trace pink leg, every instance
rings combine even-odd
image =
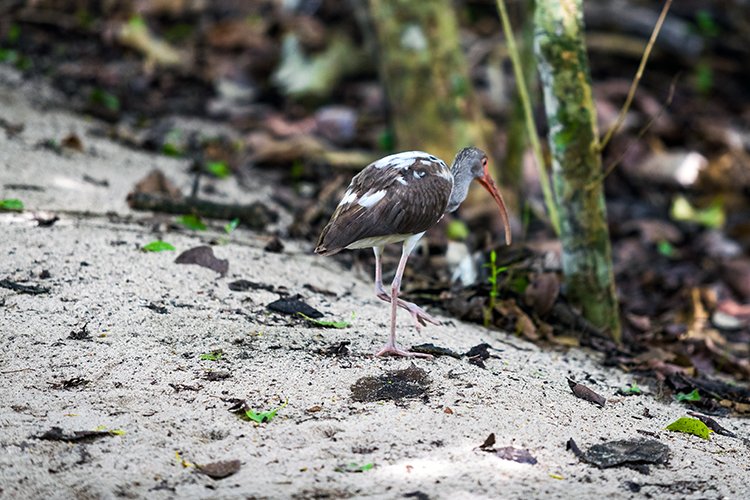
[[[408,311],[414,320],[418,332],[421,331],[421,326],[425,326],[429,323],[436,325],[440,325],[439,321],[427,313],[417,305],[399,298],[398,301],[398,306]],[[391,297],[386,291],[383,285],[382,276],[381,255],[382,257],[383,247],[373,247],[375,258],[375,292],[377,297],[387,302],[391,303]]]
[[[396,341],[396,318],[399,305],[399,300],[398,296],[400,289],[401,281],[409,255],[423,233],[411,237],[404,242],[402,253],[391,288],[391,326],[389,339],[383,348],[376,353],[376,356],[391,355],[402,356],[431,358],[432,356],[425,354],[412,352],[398,347]]]

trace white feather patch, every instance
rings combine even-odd
[[[342,199],[339,204],[339,206],[341,206],[349,204],[355,201],[356,197],[357,197],[356,193],[353,192],[349,190],[347,190],[344,197]]]
[[[370,208],[384,198],[386,194],[386,190],[380,190],[376,192],[369,192],[362,196],[357,202],[361,206],[365,208]]]
[[[396,181],[403,185],[407,185],[407,181],[405,180],[403,176],[398,176],[396,179]]]
[[[432,161],[436,160],[435,157],[425,152],[419,151],[408,151],[387,156],[377,161],[372,166],[379,169],[390,168],[401,170],[410,167],[417,159]]]

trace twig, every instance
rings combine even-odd
[[[587,189],[593,189],[611,174],[630,150],[637,140],[642,138],[651,127],[664,113],[671,104],[673,99],[677,81],[682,73],[677,73],[670,84],[668,96],[657,114],[654,115],[639,131],[634,140],[631,141],[617,158],[612,161],[606,168],[603,173],[585,187]]]
[[[0,374],[4,374],[3,375],[21,372],[28,371],[34,371],[35,369],[36,368],[26,367],[28,368],[23,368],[11,370],[4,371],[0,372]]]
[[[527,131],[539,173],[540,182],[545,202],[551,222],[556,234],[560,235],[559,218],[556,204],[553,194],[543,155],[540,141],[536,131],[536,125],[532,111],[526,83],[512,29],[504,0],[497,0],[497,6],[502,21],[503,29],[517,84],[517,88],[524,112]]]
[[[672,0],[666,0],[647,45],[643,53],[639,67],[629,89],[625,102],[615,122],[609,129],[600,143],[599,147],[599,151],[603,150],[616,132],[620,128],[631,105],[636,91],[644,72],[647,61],[672,3]]]
[[[12,290],[20,293],[34,295],[44,294],[50,292],[49,288],[36,285],[26,285],[12,281],[8,279],[0,280],[0,287]]]

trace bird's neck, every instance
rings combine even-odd
[[[446,212],[454,212],[466,198],[468,194],[470,184],[473,179],[469,170],[465,169],[459,168],[454,164],[451,170],[453,178],[453,187],[446,210]]]

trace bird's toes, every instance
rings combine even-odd
[[[376,353],[375,352],[375,356],[391,356],[410,357],[414,357],[427,359],[431,359],[434,357],[430,354],[414,352],[402,349],[396,346],[386,346]]]
[[[428,314],[423,311],[419,312],[417,316],[422,325],[426,326],[426,323],[430,323],[434,325],[440,325],[441,323],[440,321]]]

